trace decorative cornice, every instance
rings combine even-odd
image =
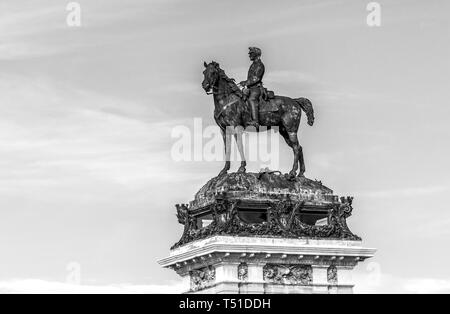
[[[209,259],[221,254],[220,258],[229,257],[233,254],[237,254],[236,259],[241,258],[241,253],[247,253],[246,258],[250,259],[249,254],[259,254],[263,258],[268,254],[270,259],[279,258],[280,260],[283,254],[289,257],[299,259],[313,258],[317,256],[331,260],[335,260],[340,257],[351,259],[356,262],[373,256],[376,250],[371,248],[365,248],[361,246],[361,241],[343,241],[303,239],[284,239],[241,237],[237,238],[228,236],[217,236],[193,242],[179,248],[172,250],[170,256],[159,261],[159,264],[165,267],[169,267],[191,261],[205,255]]]

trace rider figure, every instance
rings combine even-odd
[[[244,87],[244,93],[248,98],[249,102],[251,106],[252,118],[252,122],[249,124],[259,128],[259,99],[261,95],[262,81],[263,75],[264,77],[265,68],[260,58],[261,56],[261,50],[256,47],[249,47],[249,58],[253,62],[250,67],[248,72],[248,76],[247,80],[240,82],[240,85]]]

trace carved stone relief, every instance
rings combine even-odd
[[[327,270],[327,280],[329,284],[336,285],[338,282],[338,278],[337,267],[333,265],[331,265]]]
[[[271,264],[266,264],[263,269],[263,276],[265,281],[267,282],[283,284],[299,285],[308,285],[312,284],[312,267],[309,265],[293,265]]]
[[[190,286],[192,291],[197,291],[205,288],[211,285],[215,280],[215,269],[213,266],[209,266],[200,269],[191,271],[190,274]]]
[[[238,279],[242,281],[244,281],[248,280],[248,265],[245,263],[241,263],[238,267]]]

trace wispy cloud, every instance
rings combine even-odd
[[[13,280],[0,282],[0,293],[29,294],[171,294],[175,293],[176,294],[184,292],[183,287],[181,282],[174,282],[170,284],[160,285],[140,285],[124,284],[96,286],[97,285],[78,285],[61,282],[41,280],[39,279],[24,279],[20,280]]]
[[[29,294],[176,294],[183,293],[185,288],[181,281],[176,281],[166,284],[135,285],[131,284],[89,285],[79,285],[62,282],[36,279],[16,279],[18,280],[0,281],[0,293]],[[422,278],[405,278],[397,277],[387,274],[376,275],[368,273],[356,273],[354,277],[355,281],[355,286],[354,293],[361,294],[396,293],[421,294],[450,293],[450,279]]]
[[[99,0],[94,2],[80,0],[82,23],[82,28],[69,28],[66,22],[67,13],[66,6],[69,2],[61,2],[49,0],[36,1],[30,0],[14,1],[6,0],[0,4],[0,60],[18,60],[56,55],[76,51],[82,48],[91,48],[127,40],[127,35],[117,24],[133,21],[138,16],[146,17],[140,1],[129,1],[128,7],[122,7],[120,1],[113,1]],[[115,35],[110,37],[109,33],[98,33],[107,26],[116,26]],[[157,4],[162,2],[158,0],[153,0],[145,3],[146,6],[152,7],[152,13],[157,12]]]
[[[426,294],[443,293],[447,294],[450,293],[450,279],[442,279],[421,277],[417,278],[406,278],[384,273],[356,272],[354,277],[355,283],[355,293],[364,294],[379,294],[392,293],[397,294],[401,293],[414,294]]]
[[[429,195],[433,195],[450,191],[450,186],[440,185],[428,185],[430,186],[409,187],[394,189],[360,192],[356,194],[360,197],[381,198],[400,197],[421,197]]]
[[[433,220],[425,222],[416,227],[417,232],[423,236],[424,237],[429,239],[442,238],[448,237],[450,234],[450,219],[446,217],[442,217],[442,219],[437,220]]]
[[[161,166],[169,155],[170,145],[168,141],[172,125],[180,124],[177,120],[169,120],[155,121],[158,113],[144,105],[85,91],[81,91],[62,85],[54,85],[39,78],[22,78],[9,76],[8,80],[0,78],[0,100],[2,104],[0,108],[0,138],[2,158],[0,165],[3,174],[1,180],[9,180],[8,188],[15,184],[53,179],[58,183],[57,168],[66,173],[71,169],[75,172],[83,172],[90,175],[106,176],[118,182],[128,183],[139,179],[150,180],[168,171]],[[120,112],[125,107],[125,115]]]
[[[317,78],[303,72],[298,71],[286,70],[280,70],[278,71],[273,71],[269,72],[265,78],[265,82],[272,83],[282,84],[286,84],[286,82],[291,83],[301,84],[300,86],[306,83],[310,84],[311,83],[318,83],[319,81]]]
[[[45,55],[50,55],[67,50],[70,45],[55,45],[51,44],[42,36],[53,34],[64,26],[65,7],[63,4],[57,5],[53,3],[45,1],[39,5],[33,5],[31,0],[21,3],[10,1],[6,1],[2,6],[0,13],[0,60],[7,60],[18,59],[26,57],[33,57]]]
[[[444,293],[446,294],[450,293],[450,279],[444,280],[446,279],[422,278],[417,279],[413,279],[407,280],[404,285],[405,291],[413,293],[427,294]]]

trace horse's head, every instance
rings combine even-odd
[[[217,63],[213,61],[212,62],[208,64],[205,61],[204,64],[205,70],[203,71],[204,77],[202,84],[203,89],[208,93],[217,83],[219,79],[220,68],[218,63]]]

